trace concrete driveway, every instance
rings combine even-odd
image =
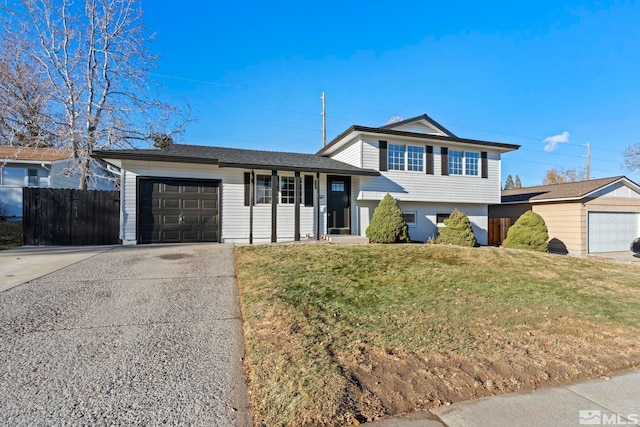
[[[242,361],[244,352],[238,292],[232,246],[215,244],[115,247],[44,276],[0,293],[0,425],[171,425],[250,426],[251,417]]]
[[[640,265],[640,256],[635,254],[630,251],[624,251],[620,252],[608,252],[592,254],[587,255],[591,258],[602,259],[623,263],[636,264]]]

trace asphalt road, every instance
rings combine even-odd
[[[118,247],[44,276],[0,293],[0,425],[161,425],[251,426],[249,401],[242,362],[244,352],[238,294],[232,246],[213,244]]]

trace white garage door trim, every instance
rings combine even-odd
[[[628,251],[631,243],[638,235],[640,224],[640,213],[636,212],[604,212],[590,211],[588,214],[588,232],[587,237],[588,253]]]

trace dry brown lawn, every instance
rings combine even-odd
[[[620,370],[640,366],[640,268],[603,261],[495,248],[469,248],[416,244],[349,246],[319,245],[290,245],[239,247],[236,252],[247,348],[246,361],[251,390],[255,424],[271,426],[346,425],[433,407],[453,402],[607,375]]]

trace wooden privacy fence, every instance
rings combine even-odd
[[[507,232],[511,225],[511,218],[489,218],[488,235],[488,245],[500,245],[506,238]]]
[[[120,191],[99,191],[45,188],[23,188],[23,245],[61,245],[65,246],[86,245],[103,245],[120,243],[119,236],[119,225]]]

